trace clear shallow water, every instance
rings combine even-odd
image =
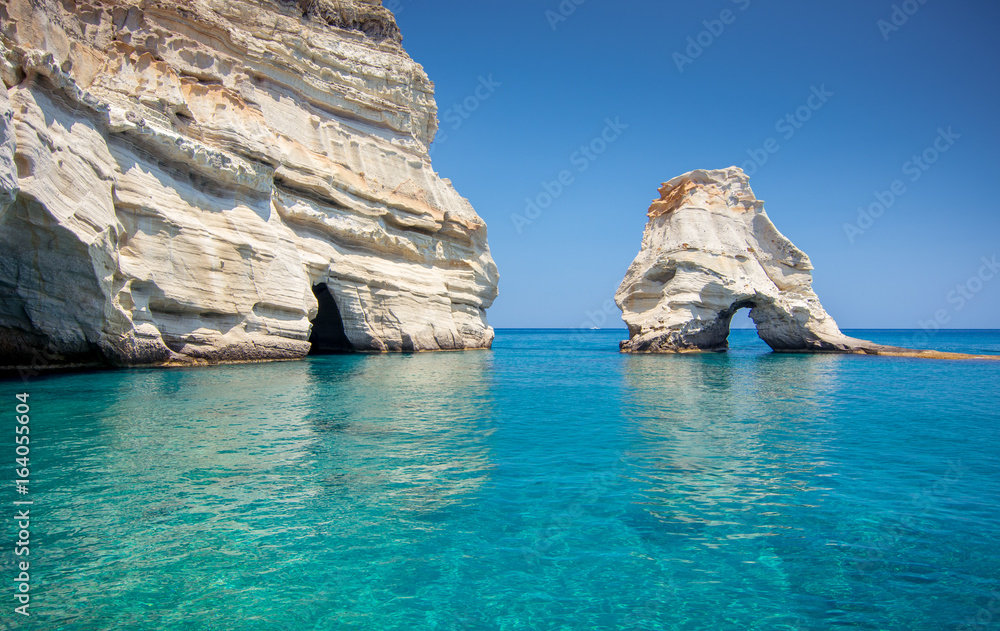
[[[5,629],[408,629],[933,630],[1000,627],[1000,366],[989,362],[940,362],[893,358],[774,355],[748,331],[734,331],[729,355],[626,357],[615,352],[622,332],[500,331],[494,352],[316,358],[305,362],[183,370],[152,370],[55,376],[28,383],[32,406],[33,616],[28,624],[12,615],[12,595],[0,616]],[[946,350],[1000,353],[1000,332],[936,333],[931,345]],[[880,342],[901,343],[914,332],[851,332]],[[22,385],[3,382],[9,401]],[[13,577],[7,552],[3,572]]]

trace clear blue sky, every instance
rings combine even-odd
[[[943,312],[949,328],[1000,328],[1000,278],[976,282],[983,259],[1000,255],[1000,4],[987,0],[909,0],[892,31],[893,1],[851,0],[832,2],[717,0],[693,3],[641,1],[618,3],[585,0],[563,21],[556,21],[560,0],[454,1],[384,0],[397,14],[406,49],[435,82],[442,126],[432,154],[436,171],[450,179],[488,223],[491,247],[501,273],[500,297],[488,314],[495,327],[577,327],[602,312],[639,248],[647,208],[661,182],[693,169],[743,165],[771,139],[778,148],[752,176],[751,184],[779,229],[813,258],[815,287],[827,309],[844,328],[913,328]],[[843,225],[858,223],[858,208],[876,203],[875,191],[889,191],[897,180],[907,190],[851,244]],[[537,198],[566,169],[573,180],[529,225],[515,225],[511,215],[525,216],[526,198]],[[600,155],[573,154],[603,134],[608,119],[627,125]],[[798,110],[807,121],[777,126],[777,121],[807,105],[813,87],[833,94],[815,110]],[[936,142],[945,150],[931,166],[906,163],[934,145],[941,128],[961,137]],[[622,326],[616,309],[603,326]],[[698,37],[707,47],[686,49]],[[475,112],[455,110],[465,101]],[[967,297],[952,292],[962,284]],[[719,35],[707,33],[706,20]]]

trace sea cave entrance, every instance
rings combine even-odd
[[[309,341],[311,345],[310,355],[324,355],[348,353],[354,350],[352,345],[346,334],[340,310],[334,297],[325,283],[319,283],[312,288],[319,305],[316,318],[311,321],[312,325]]]
[[[731,350],[772,350],[762,338],[756,324],[749,316],[750,311],[757,307],[753,302],[746,300],[735,304],[720,315],[720,319],[724,324],[724,329],[726,340],[724,347]]]

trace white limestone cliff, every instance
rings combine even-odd
[[[809,257],[778,231],[751,190],[748,177],[737,167],[720,170],[697,170],[672,179],[659,189],[660,196],[650,207],[641,249],[616,293],[616,301],[629,328],[630,339],[622,343],[622,350],[630,353],[725,351],[732,317],[740,308],[748,308],[761,338],[776,352],[831,352],[949,358],[962,358],[958,355],[885,346],[845,336],[821,304],[812,287],[812,266]]]
[[[13,128],[13,111],[10,106],[6,90],[0,90],[0,217],[2,217],[5,210],[16,198],[18,190],[14,156],[16,149]]]
[[[0,71],[6,88],[0,103],[0,364],[11,367],[41,356],[45,364],[100,363],[144,365],[303,358],[312,348],[382,351],[489,348],[494,337],[485,315],[497,294],[498,275],[487,244],[486,226],[466,200],[433,171],[427,151],[438,126],[432,85],[421,67],[404,52],[393,16],[375,0],[90,0],[11,0],[0,6]]]

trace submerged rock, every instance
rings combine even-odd
[[[672,179],[660,188],[660,198],[651,204],[641,249],[616,293],[616,301],[628,326],[630,338],[621,345],[623,351],[634,353],[717,351],[727,350],[731,319],[739,309],[748,307],[760,337],[776,352],[833,352],[952,358],[966,356],[885,346],[843,335],[812,289],[812,265],[808,256],[777,230],[750,188],[749,179],[739,167],[711,171],[697,170]]]
[[[1,7],[0,73],[7,88],[0,100],[0,365],[96,362],[130,365],[295,359],[315,350],[386,351],[489,348],[494,337],[485,312],[497,295],[497,272],[487,244],[485,223],[449,183],[434,172],[427,152],[438,127],[432,82],[403,49],[393,15],[376,0],[188,0],[73,3],[54,0],[11,0]]]

